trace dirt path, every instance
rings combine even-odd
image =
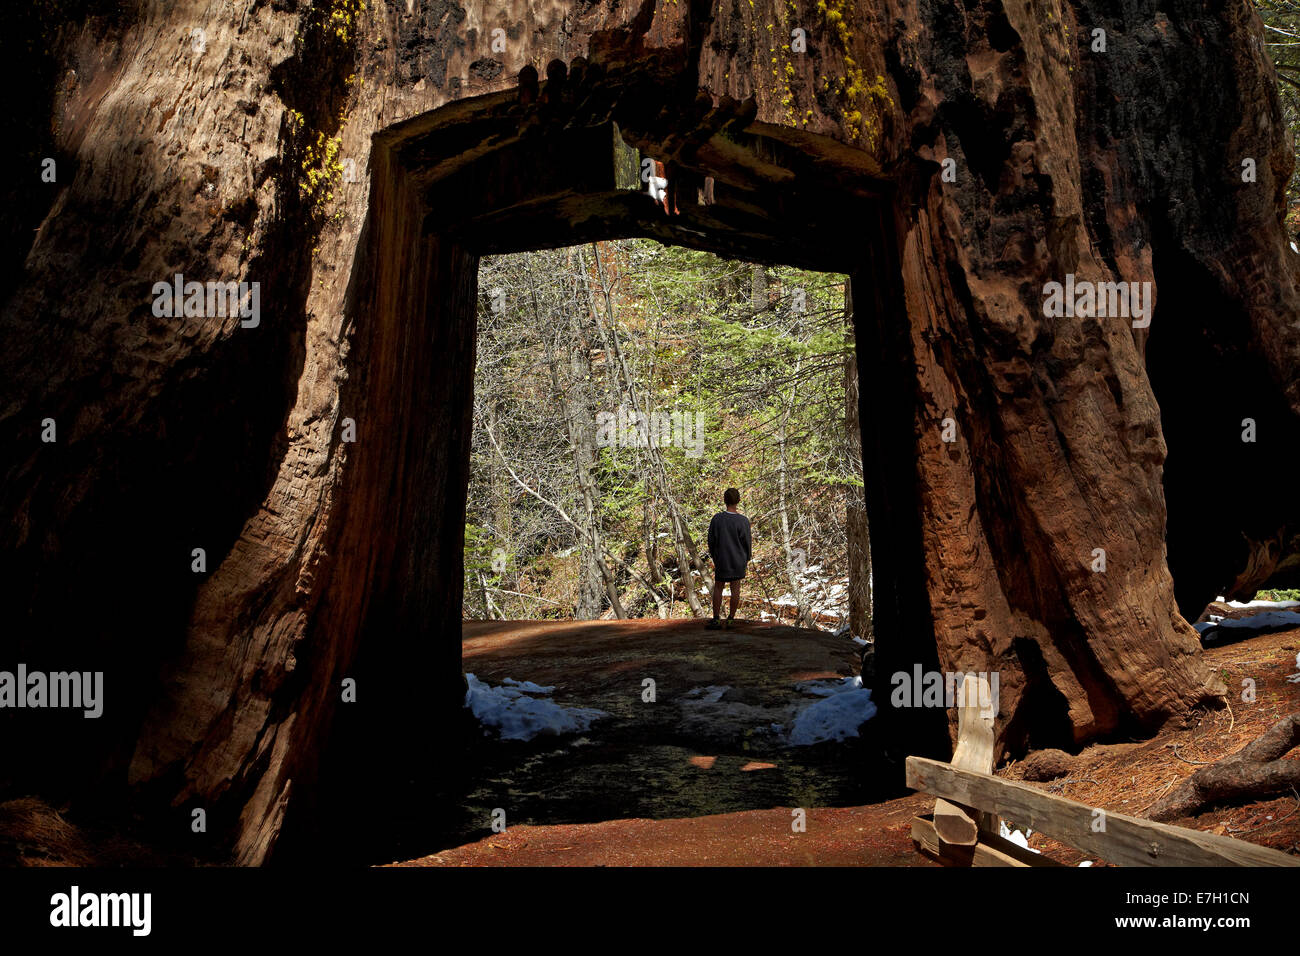
[[[614,820],[592,824],[510,828],[504,833],[396,866],[934,866],[914,850],[909,837],[911,816],[931,809],[934,801],[916,795],[863,807],[810,809],[806,813],[806,832],[792,832],[792,811],[787,807],[685,819],[653,820],[642,819]]]
[[[732,630],[710,631],[694,620],[637,619],[620,621],[563,622],[464,622],[463,669],[495,682],[507,675],[556,686],[556,698],[574,692],[597,707],[597,699],[616,705],[619,700],[641,695],[641,679],[652,676],[666,696],[721,679],[745,688],[785,690],[796,681],[856,674],[860,650],[849,640],[823,632],[761,622],[744,622]]]

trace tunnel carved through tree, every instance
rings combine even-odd
[[[22,723],[11,788],[100,799],[106,786],[170,813],[207,810],[210,852],[249,864],[267,860],[292,808],[305,807],[338,735],[367,740],[390,778],[437,759],[437,721],[459,708],[461,558],[479,254],[634,235],[851,275],[882,704],[893,673],[977,670],[1001,675],[996,742],[1001,753],[1151,731],[1222,691],[1175,603],[1173,566],[1187,614],[1221,587],[1233,597],[1300,573],[1297,504],[1273,479],[1255,496],[1249,475],[1228,476],[1228,494],[1196,474],[1199,414],[1219,444],[1239,441],[1226,426],[1256,416],[1262,427],[1249,453],[1265,464],[1300,438],[1296,276],[1280,214],[1291,159],[1254,11],[1178,3],[1119,15],[1089,0],[1050,4],[981,0],[956,9],[863,1],[838,7],[843,29],[808,4],[675,2],[564,4],[506,0],[492,25],[371,5],[344,31],[326,34],[307,9],[207,10],[205,64],[240,62],[229,82],[192,83],[191,50],[158,47],[159,31],[188,36],[194,12],[169,9],[56,43],[60,94],[31,102],[77,170],[6,249],[24,268],[4,310],[15,348],[3,358],[4,501],[3,566],[19,656],[31,668],[103,665],[108,709],[93,736]],[[149,316],[147,289],[175,273],[262,281],[259,328]],[[1042,315],[1041,289],[1071,273],[1093,281],[1156,282],[1153,325]],[[643,193],[617,189],[611,163],[615,124],[627,142],[676,169],[680,215],[668,216]],[[951,733],[941,709],[883,707],[902,752],[945,757]],[[324,193],[310,174],[317,134],[370,175]],[[1186,361],[1222,360],[1218,406],[1186,377]],[[189,149],[196,114],[236,145],[195,158]],[[1113,30],[1107,56],[1091,56],[1078,39],[1099,23]],[[1242,155],[1257,159],[1258,177],[1247,189],[1236,177]],[[339,682],[351,676],[365,705],[340,705]],[[497,25],[510,40],[499,61],[483,51]],[[33,439],[44,417],[59,421],[57,446]],[[692,182],[713,178],[713,203],[690,202]],[[778,41],[798,25],[808,49],[797,56]],[[70,268],[93,294],[64,295]],[[189,554],[202,543],[208,570],[191,574]],[[1205,110],[1169,107],[1195,89]]]

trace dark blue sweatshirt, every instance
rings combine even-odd
[[[752,555],[749,518],[736,512],[723,511],[715,515],[711,521],[708,532],[708,548],[715,565],[717,579],[725,581],[745,578],[746,567]]]

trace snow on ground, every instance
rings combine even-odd
[[[1005,839],[1033,853],[1041,854],[1040,850],[1029,847],[1028,842],[1028,836],[1032,835],[1033,831],[1027,828],[1023,833],[1018,829],[1011,829],[1005,820],[999,820],[999,835]]]
[[[1255,600],[1247,602],[1223,602],[1221,597],[1220,602],[1235,610],[1245,609],[1254,612],[1244,616],[1232,619],[1218,614],[1208,614],[1206,620],[1192,625],[1206,640],[1213,640],[1215,631],[1222,629],[1231,630],[1274,630],[1300,626],[1300,612],[1292,609],[1300,608],[1300,601],[1291,600],[1279,601]]]
[[[847,627],[849,599],[849,578],[845,575],[834,576],[831,571],[819,564],[815,564],[796,572],[797,587],[810,611],[818,618],[816,625],[821,629],[834,631]],[[779,596],[771,599],[770,603],[787,621],[799,603],[791,590]],[[772,569],[772,581],[778,585],[789,583],[783,570]],[[766,610],[760,610],[760,620],[776,620],[779,615]],[[764,604],[768,604],[766,596],[760,593]]]
[[[759,739],[779,747],[805,746],[828,741],[839,742],[858,735],[858,727],[877,712],[869,689],[863,688],[858,677],[795,682],[793,695],[774,698],[741,688],[716,685],[692,688],[675,699],[681,714],[677,724],[684,732],[722,741],[733,742],[742,736],[759,735]]]
[[[1300,601],[1292,600],[1279,601],[1257,600],[1253,600],[1249,602],[1242,602],[1232,601],[1226,602],[1229,607],[1236,609],[1252,608],[1279,609],[1284,609],[1296,607],[1300,607]]]
[[[1018,829],[1013,829],[1003,820],[999,820],[999,835],[1005,839],[1030,852],[1041,855],[1042,851],[1028,846],[1028,836],[1032,835],[1033,831],[1027,828],[1023,833]],[[1077,867],[1093,867],[1093,861],[1085,860],[1078,862]]]
[[[814,613],[830,616],[841,617],[846,613],[848,601],[848,579],[845,575],[832,579],[819,563],[811,566],[795,574],[800,591],[806,602]],[[789,591],[771,601],[774,606],[793,609],[797,606],[797,599],[793,592]]]
[[[839,742],[858,736],[860,724],[876,714],[876,704],[871,701],[871,690],[863,687],[859,677],[799,681],[792,686],[799,693],[790,699],[759,699],[743,690],[719,685],[692,688],[676,700],[681,712],[679,726],[685,731],[732,742],[743,734],[757,733],[778,746],[806,746],[829,741]]]
[[[541,734],[560,734],[587,730],[595,720],[609,715],[606,711],[589,708],[565,708],[551,701],[528,695],[549,695],[555,687],[543,687],[532,682],[506,678],[503,686],[493,687],[480,681],[471,673],[466,673],[468,689],[464,703],[484,726],[498,729],[502,740],[530,740]]]
[[[1246,617],[1233,619],[1211,614],[1207,621],[1193,625],[1197,631],[1203,635],[1210,631],[1221,629],[1234,629],[1255,630],[1289,628],[1300,626],[1300,612],[1285,610],[1271,610],[1259,612]]]
[[[788,739],[793,746],[806,746],[827,741],[842,741],[850,737],[856,737],[861,724],[875,715],[877,708],[871,697],[870,689],[862,687],[861,677],[849,677],[839,681],[817,681],[803,682],[799,688],[821,698],[804,707],[795,717]]]
[[[542,686],[530,681],[519,681],[509,678],[504,678],[503,683],[526,693],[549,694],[555,690],[554,686]]]

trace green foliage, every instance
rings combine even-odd
[[[480,572],[494,577],[496,573],[493,567],[493,555],[498,544],[488,529],[472,523],[467,522],[465,529],[464,556],[466,574],[471,574]]]
[[[667,491],[702,553],[708,524],[729,485],[742,489],[742,509],[754,523],[756,560],[784,564],[779,520],[782,470],[792,543],[832,570],[845,559],[845,496],[861,487],[861,463],[851,456],[845,436],[845,364],[853,352],[844,314],[845,280],[840,276],[724,260],[707,253],[640,240],[602,243],[599,270],[591,247],[485,258],[480,271],[479,354],[475,390],[475,421],[467,518],[465,602],[469,614],[483,614],[481,584],[471,567],[483,563],[484,535],[494,536],[514,557],[500,587],[554,601],[574,601],[585,543],[552,505],[578,516],[584,509],[564,403],[578,403],[587,422],[629,405],[617,345],[644,411],[689,413],[702,429],[702,448],[667,445],[652,457],[645,448],[616,444],[596,448],[590,470],[604,548],[649,579],[680,578],[668,504],[663,498],[655,460],[661,462]],[[657,607],[624,567],[610,559],[632,615],[657,614]],[[495,599],[508,616],[534,617],[542,606],[516,594]],[[686,613],[679,586],[674,613]],[[611,289],[607,305],[599,279]],[[490,425],[501,451],[486,436]]]
[[[1274,589],[1270,590],[1260,591],[1255,594],[1254,600],[1258,600],[1275,602],[1288,601],[1300,601],[1300,589]]]
[[[1255,6],[1263,21],[1266,47],[1275,67],[1283,118],[1292,136],[1293,148],[1300,139],[1297,135],[1300,131],[1300,3],[1295,0],[1254,0]],[[1287,186],[1287,228],[1292,235],[1300,234],[1300,163],[1296,163]]]

